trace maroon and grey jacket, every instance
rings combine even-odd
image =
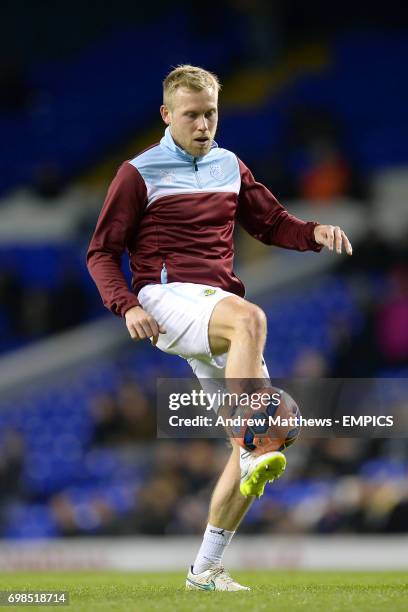
[[[198,283],[221,288],[243,297],[245,291],[243,284],[233,271],[234,250],[233,239],[234,226],[237,221],[250,235],[264,243],[301,251],[322,249],[314,240],[314,222],[304,222],[289,214],[266,187],[256,181],[248,168],[232,152],[218,147],[215,141],[207,155],[195,158],[177,146],[168,127],[161,142],[121,165],[111,184],[88,250],[88,268],[99,290],[106,307],[116,314],[123,316],[129,308],[138,305],[137,294],[144,285],[166,282],[185,282]],[[132,276],[131,291],[121,271],[121,256],[128,251]]]

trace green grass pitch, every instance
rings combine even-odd
[[[0,576],[0,590],[65,590],[70,592],[70,606],[29,606],[29,608],[73,611],[109,611],[143,612],[156,611],[196,612],[248,611],[252,612],[276,610],[280,612],[291,612],[295,610],[360,612],[377,610],[386,611],[408,610],[408,573],[396,572],[334,572],[295,571],[258,571],[232,572],[233,576],[252,588],[251,592],[231,593],[207,592],[185,592],[184,587],[185,573],[138,573],[105,571],[101,572],[26,572],[4,573]],[[22,606],[7,606],[6,610],[21,610]]]

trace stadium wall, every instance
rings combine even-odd
[[[0,543],[0,571],[33,570],[106,570],[129,571],[169,571],[186,569],[201,540],[196,537],[150,537],[116,538],[72,539],[68,541],[63,539],[34,541],[6,542]],[[238,536],[226,554],[226,562],[231,569],[263,569],[358,570],[408,570],[408,536],[392,536],[381,537],[327,536],[286,537],[270,535],[256,536]]]

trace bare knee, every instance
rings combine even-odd
[[[239,309],[234,321],[234,335],[240,335],[244,334],[249,336],[251,339],[263,341],[266,337],[267,323],[266,316],[262,309],[255,305],[256,304],[247,303],[244,308]]]
[[[229,350],[230,343],[243,336],[261,344],[265,341],[267,326],[266,316],[262,309],[257,306],[238,297],[234,296],[221,301],[215,308],[211,317],[209,327],[209,334],[211,346],[215,349],[218,345],[225,350]]]

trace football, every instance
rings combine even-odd
[[[241,399],[234,412],[234,424],[231,429],[231,435],[241,447],[256,454],[261,454],[272,451],[283,451],[296,441],[300,432],[300,410],[294,399],[284,390],[273,387],[265,387]]]

